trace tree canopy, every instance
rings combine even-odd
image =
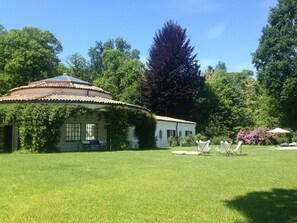
[[[90,76],[89,73],[89,65],[87,61],[83,56],[78,53],[74,53],[67,58],[67,63],[69,67],[68,70],[66,67],[67,73],[71,74],[70,75],[83,80],[86,81],[90,82],[92,81]]]
[[[56,75],[56,70],[60,61],[57,56],[62,50],[61,42],[57,40],[53,34],[48,31],[44,31],[33,27],[24,27],[22,30],[14,29],[7,31],[0,25],[0,94],[4,94],[11,88],[27,84],[32,81],[35,81]]]
[[[96,46],[89,49],[90,63],[90,74],[94,84],[113,93],[117,99],[136,104],[140,104],[140,96],[138,88],[139,84],[141,78],[143,73],[144,67],[143,63],[139,59],[139,51],[135,49],[131,49],[131,45],[121,38],[117,38],[114,40],[112,39],[104,43],[100,41],[101,42],[96,42]]]
[[[276,125],[277,124],[297,129],[297,75],[297,22],[297,0],[279,0],[277,6],[271,9],[267,25],[263,28],[261,37],[259,41],[259,45],[253,56],[253,62],[257,70],[259,83],[263,89],[263,105],[262,114],[265,119],[270,119],[267,117],[272,117]],[[269,125],[269,123],[264,124]]]
[[[204,112],[204,119],[198,124],[202,125],[202,130],[206,135],[213,136],[211,135],[219,136],[224,135],[232,138],[237,130],[244,128],[255,126],[258,112],[257,106],[258,89],[256,80],[252,78],[252,71],[244,70],[241,72],[229,73],[222,70],[217,70],[206,75],[206,99],[203,104],[207,106],[207,112]]]
[[[143,80],[141,86],[141,94],[144,105],[159,115],[166,115],[175,117],[186,118],[193,107],[193,96],[199,80],[200,71],[196,59],[196,54],[194,54],[194,47],[190,46],[190,41],[187,37],[185,29],[172,20],[165,23],[163,28],[157,32],[149,52],[149,57]]]

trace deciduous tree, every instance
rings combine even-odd
[[[266,120],[270,117],[274,120],[279,120],[278,124],[295,129],[297,129],[297,84],[297,0],[279,0],[277,6],[271,9],[268,20],[268,24],[263,28],[261,37],[259,41],[259,45],[256,51],[253,55],[253,62],[257,70],[258,78],[260,84],[264,91],[263,101],[270,104],[263,105],[266,109]]]
[[[0,27],[0,81],[1,85],[0,94],[6,93],[8,89],[27,84],[32,81],[36,81],[42,79],[54,76],[59,63],[59,60],[57,56],[62,50],[61,44],[52,33],[32,27],[24,27],[22,30],[14,29],[7,31]]]
[[[139,83],[144,71],[144,67],[143,63],[139,59],[139,51],[135,49],[132,50],[130,45],[126,41],[121,38],[116,38],[118,39],[106,41],[105,43],[101,42],[96,42],[96,46],[89,50],[90,61],[91,71],[93,76],[94,84],[99,87],[111,92],[117,99],[136,104],[140,104]]]

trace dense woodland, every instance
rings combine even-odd
[[[271,9],[267,23],[262,32],[257,50],[252,54],[252,61],[257,71],[255,75],[251,70],[243,70],[239,72],[228,72],[227,66],[223,61],[219,61],[217,65],[201,71],[199,63],[199,48],[192,46],[185,29],[175,21],[168,21],[156,33],[149,51],[149,57],[146,64],[141,63],[139,56],[140,52],[120,37],[106,42],[98,41],[88,49],[88,59],[77,53],[69,56],[65,64],[60,61],[58,55],[63,50],[62,43],[49,31],[45,31],[35,27],[25,27],[21,29],[6,30],[4,26],[0,25],[0,95],[5,95],[9,89],[26,84],[30,82],[55,76],[65,73],[92,83],[112,93],[119,100],[145,106],[157,114],[197,121],[197,132],[210,137],[225,136],[229,138],[235,138],[238,131],[242,129],[252,129],[262,127],[284,127],[297,131],[297,0],[279,0],[277,6]]]

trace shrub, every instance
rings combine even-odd
[[[169,138],[168,136],[168,140],[167,138],[169,146],[175,147],[178,146],[178,142],[176,138],[171,136]]]
[[[274,136],[272,133],[266,132],[270,129],[266,128],[256,128],[252,130],[240,130],[237,134],[237,138],[236,136],[237,141],[241,140],[245,143],[251,145],[266,145],[275,144],[276,141]]]
[[[208,137],[207,139],[207,136],[206,136],[201,133],[197,133],[195,136],[195,140],[196,140],[200,141],[199,140],[203,141],[207,141]]]
[[[191,135],[187,135],[189,136],[182,137],[180,141],[180,146],[185,147],[194,146],[195,144],[195,138]]]
[[[211,144],[215,145],[219,145],[220,143],[220,141],[226,141],[230,142],[231,140],[229,137],[225,136],[214,136],[211,140]]]
[[[288,137],[284,136],[279,136],[281,137],[277,137],[276,140],[277,144],[285,143],[289,143]]]
[[[292,132],[292,142],[297,142],[297,132]]]

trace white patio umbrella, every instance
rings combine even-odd
[[[279,128],[275,128],[275,129],[267,131],[267,132],[272,133],[289,133],[290,131],[283,129]]]

